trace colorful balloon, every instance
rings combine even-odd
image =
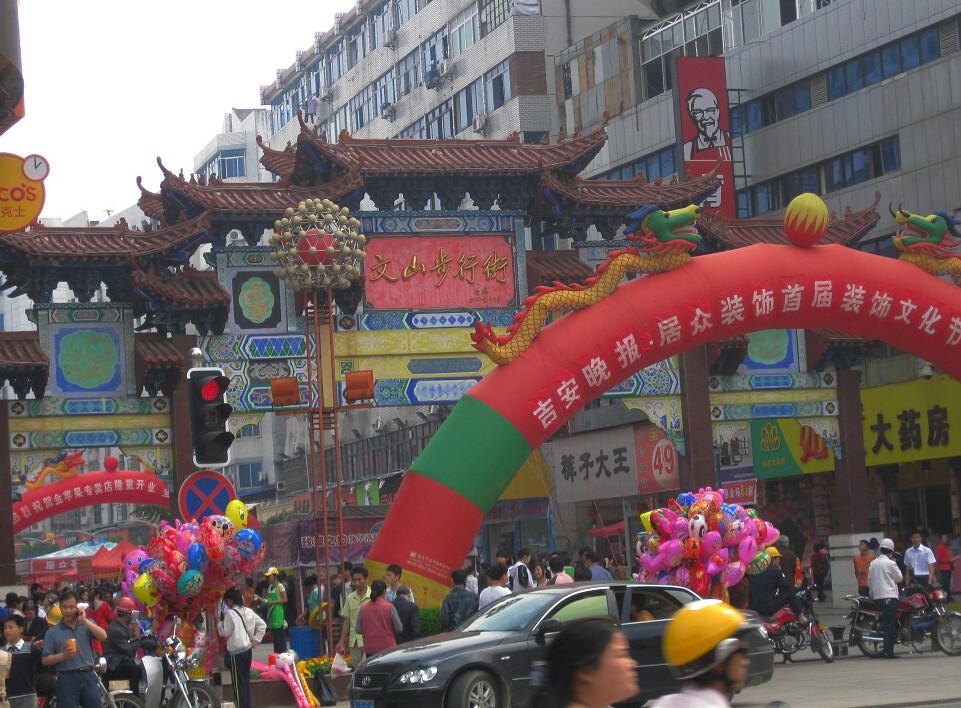
[[[187,557],[188,564],[190,568],[202,572],[206,570],[208,563],[207,555],[202,543],[197,542],[193,542],[188,550]]]
[[[134,585],[133,590],[135,595],[145,606],[149,608],[158,602],[160,597],[159,590],[154,580],[150,574],[144,573],[139,576]]]
[[[181,596],[188,597],[195,595],[203,588],[204,582],[204,576],[197,570],[191,568],[182,574],[177,583],[177,591]]]
[[[236,499],[229,502],[226,508],[225,513],[226,517],[232,522],[236,529],[243,529],[247,527],[248,523],[248,507],[240,500]]]

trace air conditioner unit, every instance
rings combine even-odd
[[[282,481],[278,481],[275,486],[275,490],[278,492],[285,492],[286,490],[286,482]]]
[[[474,133],[482,134],[486,134],[488,122],[488,115],[485,113],[474,115],[472,125]]]
[[[393,121],[396,115],[396,109],[394,105],[388,102],[384,104],[381,110],[381,117],[389,121]]]
[[[441,78],[448,78],[453,76],[454,68],[453,62],[448,59],[444,59],[439,63],[438,70],[439,74]]]
[[[320,91],[318,96],[319,100],[329,103],[333,101],[334,97],[334,91],[333,87],[323,87]]]
[[[384,46],[392,49],[396,47],[397,41],[397,30],[391,29],[386,31],[384,36],[383,45]]]

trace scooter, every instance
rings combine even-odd
[[[784,664],[791,660],[793,656],[807,646],[827,663],[834,662],[834,650],[827,633],[827,626],[819,620],[815,611],[813,599],[816,587],[806,578],[802,584],[803,612],[807,617],[807,624],[799,622],[799,617],[787,606],[780,608],[771,619],[765,618],[764,626],[776,652],[781,653]]]
[[[195,680],[188,677],[187,670],[201,665],[206,659],[206,652],[188,652],[182,641],[174,635],[158,646],[159,655],[149,653],[144,656],[142,662],[146,678],[146,689],[142,692],[145,708],[221,708],[221,700],[216,691],[204,680]]]
[[[930,637],[933,649],[939,650],[950,656],[961,656],[961,613],[947,609],[947,594],[943,589],[931,586],[912,585],[906,589],[904,597],[899,600],[897,610],[895,644],[911,645],[915,650],[920,651],[917,645]],[[880,657],[883,653],[883,625],[881,604],[862,596],[846,595],[845,599],[852,603],[852,612],[845,617],[851,619],[850,644],[858,646],[862,653],[870,657]]]

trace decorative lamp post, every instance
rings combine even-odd
[[[276,273],[292,290],[309,292],[311,306],[305,316],[309,423],[313,493],[314,538],[318,535],[318,511],[323,521],[325,566],[329,564],[326,455],[322,438],[324,427],[324,398],[321,347],[321,324],[328,323],[329,342],[331,414],[334,442],[337,500],[339,505],[342,478],[334,329],[332,317],[335,290],[348,289],[363,277],[364,246],[367,238],[358,231],[360,220],[350,216],[348,208],[339,206],[327,199],[305,199],[294,208],[287,208],[283,217],[275,222],[275,231],[269,242],[277,249],[269,255],[278,265]],[[328,651],[333,649],[333,605],[328,586]],[[345,550],[342,514],[338,508],[338,545],[342,562]],[[319,577],[321,565],[320,544],[315,540],[315,560]],[[316,401],[310,399],[314,392],[313,380],[316,376]],[[323,495],[318,505],[318,489],[323,489]],[[323,313],[319,293],[324,293]],[[318,485],[318,453],[321,479]]]

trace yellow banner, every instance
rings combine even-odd
[[[872,466],[956,456],[961,454],[961,384],[944,374],[925,379],[918,379],[902,383],[862,389],[861,394],[863,409],[863,430],[867,465]]]

